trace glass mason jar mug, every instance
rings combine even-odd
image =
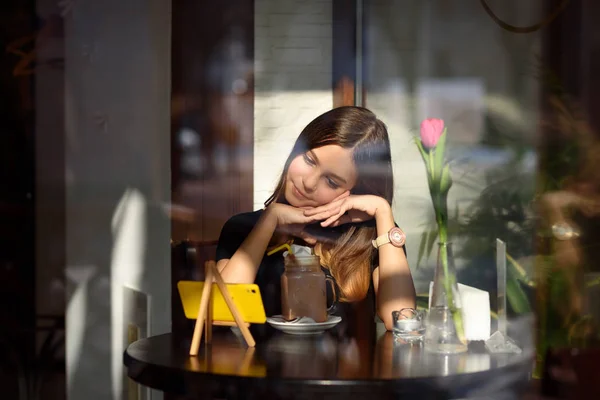
[[[323,322],[327,321],[328,313],[336,302],[336,298],[335,287],[333,279],[325,275],[321,268],[319,256],[313,255],[298,255],[288,254],[284,259],[285,270],[281,277],[281,289],[282,315],[285,320],[292,320],[299,317],[307,317],[311,318],[316,322]],[[332,285],[333,301],[331,306],[327,308],[327,298],[326,285],[328,281]]]

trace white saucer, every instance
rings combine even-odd
[[[276,329],[288,334],[297,335],[313,335],[322,333],[326,330],[332,328],[342,321],[342,318],[338,316],[328,316],[327,321],[318,323],[309,318],[301,318],[297,321],[292,322],[288,322],[280,315],[277,315],[267,318],[267,322]]]

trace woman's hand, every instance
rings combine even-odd
[[[377,217],[377,214],[381,212],[391,216],[391,208],[388,202],[381,197],[373,195],[350,195],[350,196],[336,200],[326,205],[305,210],[304,211],[305,216],[314,218],[314,221],[325,220],[320,224],[324,227],[330,226],[333,227],[348,223],[357,223],[366,221]]]
[[[299,208],[284,204],[278,203],[272,203],[267,209],[267,213],[276,220],[277,230],[286,234],[301,238],[307,243],[312,245],[316,243],[316,239],[308,234],[304,232],[305,225],[318,220],[313,216],[307,216],[303,213],[307,208]]]
[[[541,204],[544,209],[551,214],[563,216],[573,210],[579,210],[584,216],[591,217],[600,214],[600,202],[598,199],[580,194],[576,192],[564,190],[565,191],[557,191],[544,194],[541,199]]]
[[[297,224],[304,225],[309,223],[315,221],[315,217],[306,216],[303,212],[307,209],[294,207],[290,205],[278,203],[273,203],[267,208],[267,212],[271,215],[276,219],[277,227],[284,227]]]

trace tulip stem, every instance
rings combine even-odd
[[[440,261],[442,265],[444,277],[443,283],[446,293],[446,299],[455,327],[456,332],[459,339],[462,343],[466,343],[466,339],[465,335],[461,309],[457,307],[453,296],[459,294],[453,292],[453,288],[456,283],[455,271],[452,271],[452,276],[449,265],[447,234],[445,225],[441,224],[439,236],[440,242]],[[444,220],[440,213],[438,212],[438,221]]]
[[[434,159],[433,155],[434,151],[435,150],[431,149],[429,151],[429,163],[432,180],[432,184],[435,184],[435,172]]]

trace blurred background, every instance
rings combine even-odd
[[[413,141],[422,118],[443,118],[449,131],[449,154],[454,182],[448,201],[459,281],[490,292],[492,310],[496,310],[496,238],[506,241],[509,258],[507,298],[509,318],[538,317],[531,330],[538,347],[537,377],[541,376],[545,354],[551,348],[594,346],[597,342],[599,278],[594,246],[600,235],[596,211],[571,218],[582,231],[581,246],[566,250],[576,258],[565,260],[543,233],[553,214],[539,212],[540,199],[582,212],[575,195],[597,200],[599,182],[595,168],[600,117],[600,30],[593,17],[600,15],[600,3],[592,0],[218,0],[4,0],[0,6],[2,23],[0,122],[0,300],[0,382],[4,399],[87,399],[162,398],[162,394],[138,387],[126,378],[121,353],[132,340],[169,331],[184,323],[172,289],[178,279],[197,277],[198,265],[212,256],[223,223],[235,213],[260,209],[270,195],[296,137],[310,120],[337,105],[363,105],[373,110],[389,127],[395,177],[394,216],[407,235],[407,253],[421,302],[425,300],[436,263],[434,217],[423,163]]]

